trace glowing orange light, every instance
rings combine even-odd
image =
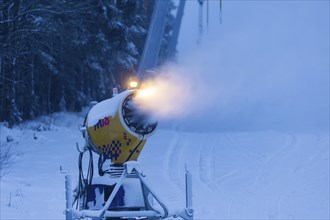
[[[130,84],[131,89],[132,88],[136,88],[138,84],[136,81],[131,81]]]
[[[138,81],[135,77],[131,77],[129,80],[129,88],[132,89],[136,89],[138,86]]]

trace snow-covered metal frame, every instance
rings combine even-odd
[[[161,219],[165,219],[169,217],[180,217],[187,220],[193,220],[192,197],[192,186],[191,175],[186,168],[186,207],[180,211],[176,213],[169,215],[168,209],[165,205],[159,198],[151,189],[146,182],[139,168],[138,162],[134,161],[129,161],[124,164],[124,168],[122,173],[120,177],[118,178],[114,188],[102,209],[96,210],[78,210],[74,209],[72,205],[72,201],[71,176],[66,174],[65,178],[66,198],[66,220],[90,218],[95,219],[116,218],[114,217],[120,218],[121,217],[133,219],[139,219],[144,218],[152,220]],[[114,199],[123,183],[124,180],[127,176],[139,179],[142,187],[143,194],[144,200],[146,205],[145,210],[135,211],[137,210],[127,211],[108,211],[110,205]],[[162,209],[163,210],[156,210],[154,206],[150,203],[149,196],[150,194],[157,202]]]

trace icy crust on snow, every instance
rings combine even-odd
[[[118,110],[122,102],[129,94],[133,93],[132,89],[121,93],[113,97],[114,98],[107,99],[98,103],[94,106],[92,108],[88,114],[87,121],[88,128],[89,127],[96,125],[100,119],[111,116],[114,116]]]

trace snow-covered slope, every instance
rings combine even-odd
[[[293,132],[264,131],[260,132],[235,132],[197,133],[181,131],[181,124],[177,124],[170,129],[159,129],[146,145],[139,159],[143,169],[154,189],[169,207],[173,209],[184,205],[184,170],[186,164],[193,176],[193,199],[196,219],[329,219],[329,131]],[[64,219],[65,198],[64,187],[64,173],[69,172],[77,180],[77,167],[78,153],[75,146],[76,142],[83,145],[83,139],[78,129],[78,124],[82,123],[83,119],[82,115],[67,113],[58,113],[50,117],[46,117],[9,129],[1,124],[1,150],[10,145],[13,153],[15,162],[8,172],[1,180],[1,219]],[[10,142],[5,141],[9,134],[14,140]]]
[[[63,176],[60,171],[60,166],[74,173],[77,170],[76,165],[78,156],[75,149],[75,143],[81,141],[81,135],[78,129],[78,123],[83,120],[76,114],[54,114],[53,117],[43,117],[38,120],[26,123],[11,130],[1,125],[1,150],[9,145],[11,150],[14,154],[14,164],[7,174],[1,180],[1,219],[44,219],[46,218],[59,219],[64,217],[62,208],[62,204],[65,198],[63,191]],[[6,136],[11,135],[14,140],[6,144]]]

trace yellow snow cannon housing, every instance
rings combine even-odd
[[[154,132],[157,126],[157,122],[152,122],[148,114],[140,110],[134,102],[134,98],[138,90],[128,90],[117,95],[110,99],[105,100],[95,105],[89,112],[86,119],[86,124],[88,136],[87,136],[89,144],[93,151],[105,157],[105,159],[111,159],[111,162],[115,164],[121,165],[128,161],[136,160],[141,152],[147,140]]]

